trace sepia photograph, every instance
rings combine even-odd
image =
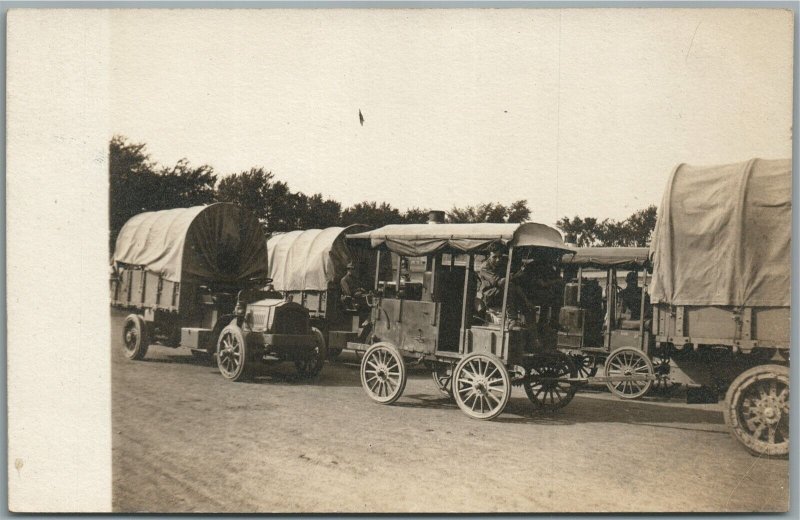
[[[66,292],[82,335],[90,318],[105,324],[69,348],[71,363],[98,365],[97,377],[82,378],[80,397],[99,396],[98,415],[64,413],[62,421],[102,436],[97,506],[80,505],[92,488],[70,489],[71,498],[50,503],[36,492],[46,479],[36,465],[36,409],[20,341],[31,325],[9,313],[9,497],[15,511],[111,511],[119,513],[756,513],[789,511],[793,61],[795,12],[786,9],[604,8],[338,9],[198,9],[16,10],[8,18],[9,205],[36,192],[14,167],[37,154],[23,142],[36,98],[24,85],[59,91],[61,81],[77,91],[72,124],[92,127],[92,137],[70,141],[55,129],[42,135],[89,152],[95,173],[82,178],[65,162],[62,183],[74,185],[48,202],[55,216],[66,204],[74,217],[44,225],[60,244],[62,230],[83,224],[82,238],[66,246],[101,293]],[[81,57],[61,79],[45,70],[62,53]],[[9,306],[21,310],[29,299],[23,280],[9,286]],[[17,212],[9,210],[9,248],[25,243]],[[9,280],[27,264],[11,256]],[[38,255],[34,246],[21,245],[16,254]],[[92,195],[68,195],[89,185]]]

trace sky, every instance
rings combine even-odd
[[[348,205],[365,200],[385,201],[399,208],[420,207],[446,210],[456,206],[527,199],[533,220],[552,225],[559,217],[575,215],[619,219],[660,200],[670,171],[679,163],[706,165],[791,156],[792,14],[780,10],[662,9],[553,10],[532,9],[430,10],[322,10],[111,11],[111,125],[115,133],[146,144],[153,160],[169,165],[186,156],[194,165],[210,164],[221,176],[263,166],[294,190],[325,195]]]

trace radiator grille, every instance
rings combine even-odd
[[[276,309],[275,316],[273,323],[273,333],[280,334],[305,334],[309,332],[309,321],[307,312],[303,307],[284,305]]]

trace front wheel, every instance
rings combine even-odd
[[[324,336],[320,329],[312,326],[312,333],[314,336],[314,347],[302,358],[295,361],[295,367],[299,375],[304,378],[310,378],[318,375],[323,368],[327,353]]]
[[[788,456],[789,448],[789,367],[777,365],[763,365],[751,368],[739,375],[731,384],[727,392],[725,404],[723,411],[726,424],[730,427],[732,436],[744,446],[751,453],[760,456],[783,458]]]
[[[218,368],[223,377],[229,380],[236,382],[246,380],[250,375],[252,371],[253,360],[250,359],[250,354],[240,328],[234,324],[232,324],[223,329],[218,340],[216,356]]]
[[[368,349],[361,360],[360,371],[362,386],[371,399],[382,404],[392,404],[402,395],[407,381],[406,369],[402,357],[393,345],[381,342],[374,345]]]
[[[142,316],[136,314],[132,314],[126,317],[123,332],[123,341],[124,353],[127,358],[133,360],[140,360],[144,358],[147,352],[150,342],[150,336],[148,327]]]
[[[654,372],[653,366],[649,358],[640,350],[630,347],[623,347],[612,352],[607,359],[604,368],[604,376],[617,379],[606,384],[611,393],[622,399],[636,399],[646,394],[653,384]]]
[[[511,390],[510,379],[508,371],[500,359],[493,355],[482,353],[472,353],[463,358],[453,371],[452,386],[454,398],[460,409],[471,418],[486,420],[492,419],[501,414],[509,401]]]

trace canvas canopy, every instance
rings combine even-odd
[[[258,220],[251,214],[231,203],[220,203],[209,205],[142,213],[128,220],[118,236],[112,261],[114,265],[124,264],[138,266],[174,282],[209,281],[228,283],[245,282],[252,278],[265,278],[267,274],[267,261],[266,240]]]
[[[583,247],[577,249],[575,254],[565,254],[562,258],[562,265],[581,267],[608,268],[614,267],[632,269],[640,268],[648,265],[649,249],[645,247]]]
[[[573,251],[565,245],[559,232],[548,226],[536,223],[511,224],[501,223],[477,223],[475,224],[420,224],[390,225],[368,232],[348,235],[348,239],[369,241],[370,247],[384,249],[403,256],[422,256],[438,252],[485,252],[493,246],[499,244],[521,247],[541,247],[564,251]]]
[[[280,291],[310,290],[315,291],[323,291],[328,289],[330,284],[344,276],[347,264],[353,260],[345,240],[346,232],[361,230],[364,226],[351,226],[349,227],[332,227],[324,229],[299,230],[273,235],[268,242],[269,265],[273,288]]]
[[[754,159],[747,162],[711,167],[694,167],[681,164],[672,172],[660,207],[651,245],[654,273],[650,293],[652,301],[680,305],[790,306],[790,254],[792,181],[790,160],[768,160]]]

